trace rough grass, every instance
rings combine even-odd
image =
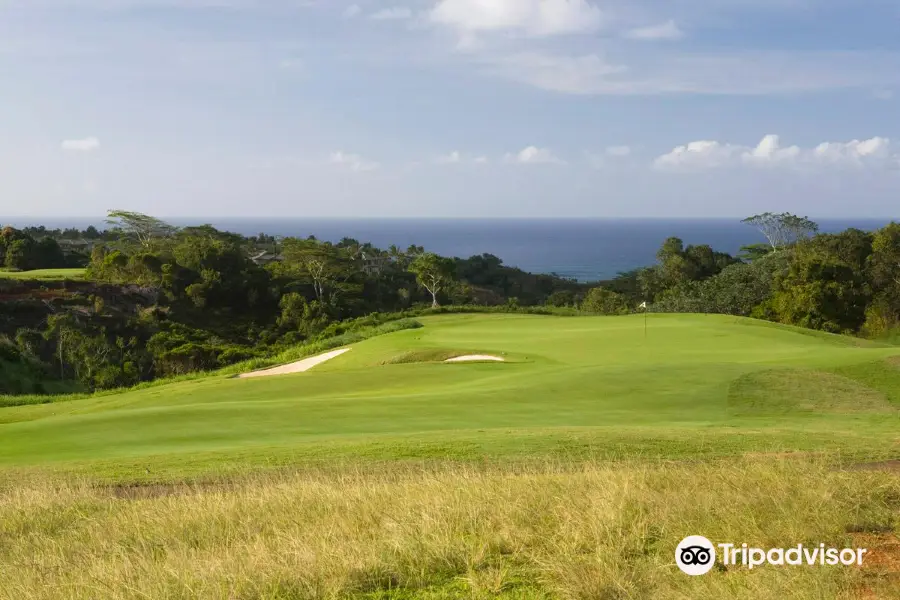
[[[636,463],[615,465],[557,463],[522,469],[447,467],[407,468],[394,464],[376,470],[269,474],[198,487],[108,489],[85,482],[18,474],[0,482],[0,598],[19,600],[68,598],[413,599],[635,599],[752,598],[756,599],[895,598],[900,594],[897,541],[900,479],[888,472],[840,471],[818,462],[770,457],[711,463],[647,465]],[[676,569],[673,553],[678,541],[693,533],[713,540],[773,548],[798,544],[867,547],[874,558],[861,568],[808,567],[719,568],[702,577],[688,577]]]

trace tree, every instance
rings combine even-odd
[[[741,247],[741,254],[738,255],[738,258],[747,262],[753,262],[764,257],[773,251],[771,245],[764,243],[757,243],[753,244],[745,245]]]
[[[7,245],[5,257],[5,264],[7,268],[22,270],[30,270],[33,266],[31,258],[33,243],[29,237],[22,239],[16,239]]]
[[[125,235],[132,236],[144,247],[149,247],[155,239],[162,239],[170,237],[176,232],[177,228],[157,218],[135,212],[120,210],[110,210],[106,222],[116,228],[120,229]]]
[[[667,291],[660,300],[654,304],[654,310],[660,312],[716,313],[743,316],[749,316],[756,307],[768,299],[771,293],[774,274],[779,265],[774,261],[760,260],[751,264],[739,263],[728,266],[715,276],[702,281],[694,281]]]
[[[582,304],[582,310],[605,315],[613,315],[628,313],[628,303],[626,298],[622,295],[602,287],[598,287],[589,290]]]
[[[900,291],[900,224],[892,223],[875,232],[872,241],[872,253],[868,260],[872,278],[875,288],[880,291]]]
[[[876,297],[867,310],[864,331],[872,337],[881,337],[900,325],[900,224],[891,223],[873,234],[872,241],[872,252],[867,259],[867,267]]]
[[[64,267],[67,263],[63,252],[57,241],[49,237],[45,237],[33,245],[33,261],[36,268],[40,269]]]
[[[817,224],[806,217],[801,217],[788,213],[778,214],[768,212],[746,218],[741,222],[755,227],[765,236],[774,252],[818,232],[819,228]]]
[[[452,260],[428,252],[418,254],[409,266],[408,270],[415,275],[418,283],[432,295],[432,307],[438,307],[437,295],[453,282],[453,270],[454,264]]]
[[[573,306],[577,304],[576,298],[574,292],[570,290],[557,290],[549,295],[546,301],[547,306],[564,307]]]
[[[836,333],[857,332],[866,319],[866,308],[872,297],[872,291],[863,271],[859,268],[857,252],[842,252],[848,244],[855,241],[865,244],[865,240],[858,240],[856,235],[846,232],[849,240],[837,240],[845,234],[834,236],[819,236],[810,242],[796,246],[793,251],[794,255],[786,271],[776,274],[772,298],[754,312],[754,316],[767,316],[784,323]]]
[[[319,242],[313,239],[302,240],[295,238],[286,238],[282,245],[282,252],[284,260],[281,266],[289,270],[299,271],[300,275],[307,277],[312,285],[316,300],[324,304],[332,300],[334,292],[339,290],[339,283],[346,281],[352,273],[352,265],[343,250],[326,243]]]

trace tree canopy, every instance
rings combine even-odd
[[[116,228],[121,230],[126,236],[133,237],[141,246],[148,247],[157,239],[162,239],[170,237],[176,232],[177,228],[157,218],[140,213],[121,210],[109,210],[106,222]]]
[[[802,217],[789,213],[775,213],[767,212],[746,218],[742,222],[755,227],[765,236],[773,251],[777,251],[798,241],[816,233],[819,229],[818,225],[807,217]]]

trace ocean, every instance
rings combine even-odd
[[[240,219],[213,218],[171,219],[172,224],[188,225],[208,222],[218,228],[247,235],[263,232],[272,235],[305,237],[311,235],[323,240],[337,241],[346,236],[384,248],[394,244],[402,248],[415,244],[442,255],[465,257],[486,253],[498,256],[508,265],[537,273],[554,273],[584,281],[610,279],[618,273],[655,263],[656,250],[668,236],[681,237],[686,244],[710,244],[715,250],[736,254],[743,245],[766,241],[758,231],[736,219],[562,219],[557,220],[505,219]],[[848,219],[816,219],[823,232],[838,232],[851,226],[868,231],[889,223],[890,219]],[[16,219],[7,221],[14,226],[42,224],[51,227],[85,227],[90,224],[102,226],[102,219]]]

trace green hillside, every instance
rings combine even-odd
[[[877,457],[891,453],[900,423],[900,371],[887,360],[900,350],[857,340],[730,317],[689,315],[652,315],[646,326],[642,316],[579,318],[514,315],[457,315],[423,318],[424,328],[388,334],[356,344],[351,351],[305,373],[248,380],[217,376],[63,403],[0,409],[0,465],[21,466],[47,464],[127,478],[166,478],[311,460],[429,458],[472,460],[556,456],[686,456],[838,449],[849,455]],[[505,357],[506,363],[445,364],[428,360],[457,353],[486,353]]]

